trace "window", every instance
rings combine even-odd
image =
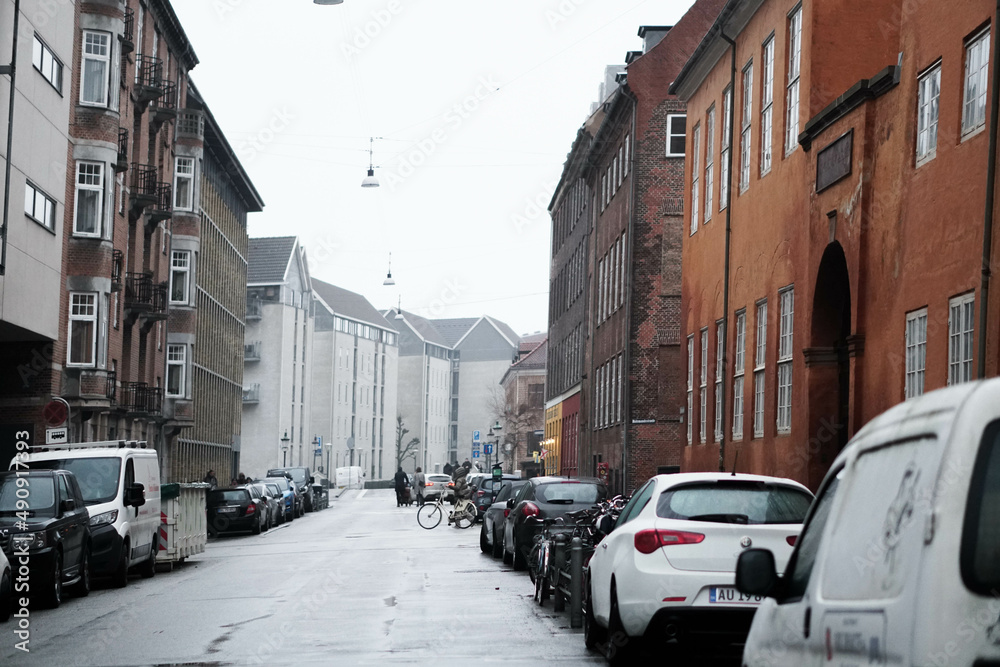
[[[776,426],[779,433],[787,433],[791,428],[792,363],[793,355],[794,291],[792,287],[780,292],[780,328],[778,350],[778,397]]]
[[[84,30],[83,35],[83,53],[82,58],[80,104],[91,106],[111,107],[112,94],[111,78],[116,68],[111,67],[112,44],[111,33]]]
[[[916,156],[917,163],[921,164],[933,158],[936,153],[936,147],[939,105],[941,68],[939,63],[919,77],[918,86],[917,136]]]
[[[733,412],[733,440],[741,440],[743,436],[743,415],[745,360],[745,345],[746,311],[741,309],[736,315],[735,340],[734,369]]]
[[[623,178],[628,176],[629,157],[630,155],[629,148],[630,150],[630,136],[627,134],[625,138],[624,149],[623,174]]]
[[[40,37],[35,33],[33,41],[33,46],[32,61],[35,68],[57,91],[61,93],[62,87],[62,81],[63,65],[45,43],[41,41]]]
[[[770,171],[772,160],[772,130],[773,92],[774,48],[774,37],[772,36],[764,43],[762,57],[762,80],[761,123],[760,172],[762,176]]]
[[[692,423],[693,415],[693,376],[694,348],[693,335],[689,335],[687,341],[687,405],[686,409],[687,423],[687,441],[689,445],[693,443],[693,427]]]
[[[616,417],[616,421],[621,421],[622,416],[624,399],[623,370],[623,355],[619,354],[617,358],[617,374],[618,396]]]
[[[618,162],[618,184],[620,187],[624,179],[625,169],[625,164],[624,147],[619,145]]]
[[[700,427],[699,432],[700,442],[705,444],[707,437],[707,379],[708,357],[708,328],[701,329],[701,342],[700,351],[701,355],[700,364],[700,379],[699,390],[700,404],[699,423]]]
[[[167,349],[167,379],[166,392],[168,396],[184,396],[185,390],[186,348],[184,344],[168,344]]]
[[[965,81],[962,130],[964,137],[980,129],[985,125],[986,109],[986,98],[988,81],[990,33],[988,29],[969,41],[966,46]]]
[[[963,528],[960,557],[960,569],[963,581],[970,590],[980,595],[989,595],[1000,586],[1000,559],[995,558],[1000,549],[1000,519],[996,500],[1000,495],[1000,422],[994,421],[986,427],[973,470]]]
[[[76,206],[74,218],[74,235],[97,237],[101,235],[101,225],[103,210],[104,188],[104,167],[103,163],[79,161],[77,165],[76,194]]]
[[[905,343],[906,358],[904,396],[906,399],[922,395],[924,391],[924,380],[926,360],[927,320],[927,308],[906,314]]]
[[[170,299],[170,303],[189,304],[189,298],[190,260],[191,255],[190,251],[172,251],[171,270]]]
[[[174,185],[174,208],[181,210],[192,210],[193,206],[194,162],[194,158],[180,157],[175,158]]]
[[[614,155],[611,170],[612,196],[617,193],[617,188],[620,184],[619,165],[617,156]]]
[[[25,195],[25,214],[43,226],[51,231],[55,231],[55,216],[56,202],[36,187],[30,182],[26,182]]]
[[[730,148],[732,97],[732,88],[727,88],[724,93],[723,104],[722,133],[720,139],[720,201],[719,210],[724,210],[728,204],[730,181],[730,166],[729,162]]]
[[[666,129],[666,157],[684,157],[685,151],[686,125],[686,115],[682,114],[670,114],[667,116]]]
[[[607,203],[607,189],[608,187],[606,175],[602,177],[602,185],[601,208],[602,212],[605,208]]]
[[[789,16],[788,24],[789,54],[787,91],[786,92],[786,127],[785,150],[786,156],[794,151],[797,146],[799,116],[801,49],[801,33],[802,11],[801,5],[798,5]]]
[[[700,123],[693,128],[692,143],[692,177],[690,234],[694,234],[698,229],[700,212],[699,189],[700,163],[699,159],[700,143],[700,134],[701,130]]]
[[[754,372],[754,416],[753,431],[754,437],[763,437],[765,386],[765,367],[767,324],[767,303],[765,299],[757,305],[756,332],[756,350]]]
[[[742,75],[742,103],[741,124],[740,189],[741,193],[749,187],[750,173],[751,135],[753,70],[752,61],[745,66]]]
[[[705,159],[705,172],[704,176],[705,184],[704,221],[706,223],[711,220],[713,209],[713,194],[714,148],[715,120],[715,108],[714,105],[708,109],[706,120],[705,141],[706,146]]]
[[[70,293],[69,341],[67,364],[77,366],[95,366],[97,329],[97,293]]]
[[[722,404],[723,395],[722,374],[722,361],[724,349],[724,330],[723,321],[721,320],[716,323],[715,381],[714,388],[715,405],[714,418],[714,441],[719,443],[722,439],[723,431]]]
[[[829,477],[825,488],[821,488],[815,500],[810,514],[807,518],[797,543],[797,547],[786,567],[785,601],[801,599],[805,592],[818,554],[825,527],[844,471],[840,469],[835,476]]]
[[[609,165],[607,169],[608,193],[607,192],[608,202],[606,203],[610,204],[610,202],[615,193],[614,182],[614,178],[611,165]]]
[[[950,300],[949,305],[949,355],[948,384],[951,385],[972,380],[973,341],[974,333],[974,294],[970,293]]]

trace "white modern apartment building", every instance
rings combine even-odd
[[[314,322],[314,343],[311,357],[312,371],[311,430],[312,440],[323,443],[313,468],[333,469],[345,465],[362,466],[371,480],[391,478],[395,471],[395,428],[397,411],[398,361],[397,332],[364,296],[313,278]]]
[[[247,313],[245,334],[244,381],[240,465],[242,472],[257,478],[272,467],[314,465],[314,444],[309,424],[313,341],[312,291],[305,253],[297,237],[250,238],[247,285]]]

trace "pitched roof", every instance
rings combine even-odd
[[[314,278],[312,282],[313,291],[335,314],[386,329],[395,330],[390,324],[368,300],[362,295]]]
[[[454,347],[481,318],[454,318],[452,319],[439,319],[429,321],[447,342],[450,347]]]
[[[267,284],[283,282],[297,242],[297,237],[275,237],[253,238],[249,239],[249,251],[247,284]]]
[[[548,334],[544,332],[528,335],[521,337],[519,347],[519,354],[524,354],[532,351],[547,340]]]
[[[519,372],[526,371],[545,371],[547,364],[547,336],[545,336],[541,343],[536,346],[532,351],[509,367],[501,380],[500,384],[506,386],[508,378],[516,377]]]
[[[434,326],[431,321],[408,311],[401,311],[405,322],[425,341],[451,349],[452,345],[448,342]]]
[[[486,320],[490,321],[511,344],[515,347],[517,347],[520,339],[520,337],[510,326],[505,323],[488,316],[484,316]]]

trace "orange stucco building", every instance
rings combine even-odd
[[[670,89],[687,102],[682,311],[687,360],[688,443],[682,462],[685,470],[732,469],[792,477],[815,489],[838,451],[868,420],[911,395],[998,372],[998,289],[982,293],[984,268],[997,263],[998,251],[985,230],[997,231],[987,207],[991,139],[998,121],[991,109],[994,3],[975,1],[958,4],[896,0],[817,2],[813,0],[731,0]]]

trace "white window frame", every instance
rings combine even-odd
[[[31,181],[26,181],[25,188],[25,214],[30,218],[48,230],[54,232],[56,222],[55,213],[57,206],[56,201],[36,186]]]
[[[704,224],[706,224],[711,220],[713,212],[714,180],[714,144],[715,122],[715,105],[713,104],[707,111],[705,124],[706,129],[705,134],[705,171],[704,176],[705,184],[704,207]]]
[[[665,157],[685,157],[686,139],[686,114],[668,114],[666,118],[666,134]],[[678,152],[673,144],[677,141],[681,141],[680,149]],[[683,126],[678,128],[674,125],[678,122],[682,122]]]
[[[186,374],[187,346],[183,344],[168,344],[167,346],[166,395],[172,397],[184,397],[186,394]],[[171,392],[171,371],[178,368],[179,378],[179,391]]]
[[[762,84],[761,117],[760,173],[761,177],[770,172],[772,164],[773,122],[773,96],[774,60],[774,36],[773,34],[763,43],[762,54]]]
[[[693,333],[687,337],[687,412],[686,416],[687,428],[687,445],[693,444],[693,385],[694,371],[693,367],[694,357],[694,344]]]
[[[697,123],[692,130],[692,156],[691,209],[690,232],[691,235],[695,234],[698,230],[700,219],[700,202],[699,198],[700,170],[700,150],[701,124]]]
[[[182,211],[193,211],[194,203],[195,165],[195,158],[179,156],[175,158],[173,191],[174,195],[174,202],[173,209]],[[186,190],[187,194],[186,201],[180,201],[181,191],[180,185],[186,182]]]
[[[788,78],[786,90],[786,121],[785,156],[790,155],[798,147],[798,139],[800,96],[801,48],[802,6],[800,4],[788,14],[788,51],[789,55],[788,68]]]
[[[905,363],[904,398],[909,399],[923,394],[925,385],[927,326],[928,310],[924,308],[906,314],[904,346],[905,344]]]
[[[81,48],[80,89],[79,103],[84,106],[101,107],[117,110],[119,97],[118,77],[121,69],[116,65],[117,47],[117,41],[112,33],[98,30],[83,30]],[[99,74],[102,78],[102,87],[100,99],[86,99],[88,63],[103,63],[104,69]],[[98,43],[98,38],[105,43]],[[88,41],[92,36],[93,40]]]
[[[701,350],[700,369],[699,400],[700,413],[699,414],[699,439],[702,444],[706,443],[707,439],[707,404],[708,350],[708,327],[701,329],[700,336]]]
[[[794,287],[789,287],[779,292],[779,306],[780,310],[777,373],[777,381],[778,391],[777,398],[776,427],[778,433],[787,433],[791,431],[792,408],[794,308]]]
[[[918,78],[917,125],[916,158],[916,165],[918,166],[932,160],[936,155],[937,135],[939,115],[939,108],[941,73],[941,61],[939,60],[936,64],[924,71]]]
[[[723,321],[719,320],[716,324],[715,378],[714,389],[714,402],[715,406],[714,419],[714,426],[713,433],[715,442],[721,442],[723,434],[722,395],[723,389],[722,360],[724,349]]]
[[[607,180],[606,175],[602,175],[601,181],[602,185],[601,204],[601,208],[602,213],[605,209],[607,204]]]
[[[990,30],[987,28],[966,42],[963,84],[962,127],[963,140],[985,127],[986,119],[986,97],[988,88],[990,56]]]
[[[189,250],[173,250],[171,254],[171,266],[169,292],[169,303],[186,305],[190,303],[191,288],[191,268],[192,252]],[[175,281],[183,277],[183,299],[174,299],[174,291]]]
[[[617,358],[617,369],[618,397],[616,419],[617,422],[621,422],[623,413],[624,395],[624,389],[623,354],[619,354]]]
[[[623,179],[628,176],[629,169],[630,155],[630,135],[626,134],[624,144]]]
[[[763,437],[764,431],[764,405],[766,398],[766,378],[765,373],[767,330],[767,300],[765,299],[757,303],[755,324],[756,328],[754,377],[754,413],[753,434],[755,438]]]
[[[974,339],[975,333],[975,294],[972,292],[949,300],[949,307],[948,386],[973,380]]]
[[[725,210],[728,204],[729,194],[731,184],[730,163],[729,157],[731,148],[730,143],[732,104],[732,87],[727,87],[723,94],[722,133],[720,139],[720,185],[719,190],[720,196],[719,211]]]
[[[741,151],[740,172],[740,193],[746,192],[750,183],[750,169],[752,149],[752,122],[753,108],[752,104],[753,84],[753,63],[752,58],[744,67],[742,71],[742,94],[740,147]]]
[[[74,367],[95,367],[97,360],[97,345],[99,321],[98,319],[99,301],[97,292],[71,292],[69,302],[69,314],[67,348],[67,365]],[[74,329],[77,323],[81,323],[85,326],[89,325],[91,329],[89,360],[79,361],[73,361],[73,351]]]
[[[50,84],[62,96],[62,86],[64,66],[61,61],[36,32],[33,36],[32,55],[32,63],[34,67]]]
[[[102,233],[104,219],[105,189],[105,179],[106,165],[100,162],[86,161],[81,161],[76,162],[75,194],[74,201],[73,235],[78,236],[100,238]],[[81,192],[97,192],[95,219],[96,229],[92,231],[81,231],[78,226],[79,221]],[[89,173],[82,173],[92,169]],[[81,179],[88,181],[81,183]]]
[[[736,312],[734,367],[733,416],[732,436],[734,441],[743,440],[743,433],[744,400],[745,378],[745,353],[746,309]]]

